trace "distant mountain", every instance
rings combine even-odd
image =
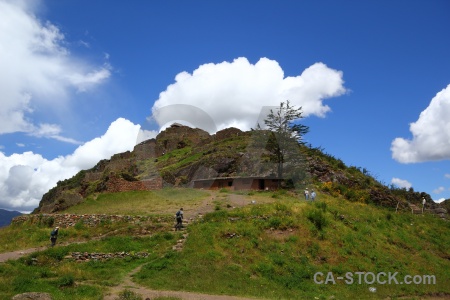
[[[0,209],[0,227],[6,226],[9,225],[12,219],[17,216],[21,215],[23,214],[17,211],[10,211],[2,209]]]

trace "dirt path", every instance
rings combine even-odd
[[[18,250],[9,252],[0,253],[0,263],[6,262],[8,260],[15,260],[20,258],[21,257],[34,252],[41,251],[45,250],[51,247],[50,244],[48,246],[44,246],[31,248],[22,250]],[[57,243],[57,246],[64,246],[72,244],[79,244],[94,240],[99,240],[104,237],[112,233],[107,233],[107,234],[95,237],[92,238],[88,240],[71,242]]]
[[[140,295],[144,299],[153,299],[157,297],[174,297],[185,300],[254,300],[257,298],[245,298],[232,296],[222,295],[212,295],[189,292],[179,291],[174,291],[152,290],[141,286],[136,284],[132,280],[133,275],[140,271],[143,265],[141,265],[129,273],[124,279],[120,285],[112,287],[108,294],[104,298],[104,300],[118,300],[118,294],[126,289]]]
[[[13,251],[13,252],[0,253],[0,263],[6,262],[8,260],[14,260],[18,259],[23,256],[34,252],[41,251],[42,251],[48,248],[49,247],[42,246],[44,247],[39,247],[22,250]]]
[[[254,300],[257,298],[247,298],[223,295],[212,295],[181,291],[174,291],[152,290],[139,285],[132,281],[132,277],[139,272],[143,265],[141,265],[129,273],[119,285],[112,287],[103,300],[114,300],[118,299],[118,294],[127,289],[143,297],[143,299],[153,299],[156,297],[174,297],[185,300]],[[187,209],[185,212],[185,219],[187,224],[207,213],[211,212],[215,210],[215,206],[214,202],[217,200],[226,200],[234,207],[240,207],[251,203],[251,200],[246,200],[244,196],[232,194],[225,194],[223,197],[216,192],[211,192],[210,196],[205,199],[198,207],[191,209]],[[175,248],[179,251],[183,250],[181,245],[178,244]],[[185,239],[189,236],[185,233]]]
[[[151,299],[158,297],[172,297],[184,300],[257,300],[257,298],[250,298],[222,295],[212,295],[181,291],[153,290],[139,285],[132,280],[134,275],[146,264],[142,264],[127,274],[119,285],[111,287],[104,298],[104,300],[115,300],[119,299],[119,293],[128,290],[140,295],[144,300]],[[230,208],[241,207],[254,203],[251,198],[236,194],[220,193],[217,191],[211,191],[210,196],[205,199],[202,204],[194,208],[188,209],[185,212],[186,225],[207,213],[215,210],[216,201],[222,201],[230,205]],[[10,260],[14,260],[31,253],[47,249],[50,246],[43,246],[23,250],[11,251],[13,252],[0,253],[0,263]],[[446,295],[442,297],[436,296],[420,297],[417,299],[436,300],[448,299]],[[178,242],[174,249],[178,251],[182,251],[183,244]],[[61,243],[60,246],[68,245],[70,243]],[[185,239],[188,238],[188,234],[184,233]],[[79,241],[78,243],[83,243],[87,241]],[[102,237],[95,237],[99,239]]]
[[[210,191],[210,195],[202,202],[202,204],[195,208],[186,210],[185,213],[185,219],[188,223],[192,221],[200,216],[207,214],[206,213],[214,211],[215,207],[214,201],[219,200],[223,200],[227,201],[234,207],[241,207],[250,204],[252,201],[241,195],[224,193],[221,193],[217,191]],[[48,248],[48,246],[43,246],[41,247],[36,247],[28,249],[14,251],[10,252],[0,253],[0,263],[6,262],[8,260],[15,260],[21,257],[31,253],[44,250]],[[69,243],[63,243],[58,245],[62,246],[66,245]],[[94,238],[99,240],[102,236]],[[87,241],[80,241],[76,243],[82,243]]]
[[[143,265],[141,265],[126,275],[122,282],[118,285],[111,288],[107,295],[103,298],[106,300],[114,300],[118,299],[118,295],[126,289],[140,295],[145,299],[153,299],[156,297],[173,297],[185,300],[255,300],[255,298],[247,298],[223,295],[212,295],[180,291],[170,291],[152,290],[139,285],[133,282],[132,279],[135,274],[140,271]],[[231,207],[241,207],[249,204],[252,202],[241,195],[231,194],[220,194],[216,191],[211,191],[210,195],[197,207],[185,210],[185,220],[187,224],[204,215],[215,210],[215,201],[225,201],[231,205]],[[48,249],[49,246],[43,246],[23,250],[11,251],[13,252],[0,253],[0,263],[6,262],[8,260],[15,260],[31,253]],[[182,251],[182,245],[178,243],[174,248],[178,251]],[[70,243],[62,243],[58,246],[63,246]],[[80,241],[76,243],[82,243],[87,241]],[[185,238],[187,238],[188,234],[185,234]],[[102,237],[96,237],[99,239]]]

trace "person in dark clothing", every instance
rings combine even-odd
[[[176,213],[176,219],[177,223],[175,227],[176,230],[181,230],[182,226],[183,214],[183,208],[179,208],[181,209]]]
[[[55,227],[55,229],[51,231],[50,238],[52,248],[54,246],[55,246],[58,235],[59,229],[59,227]]]

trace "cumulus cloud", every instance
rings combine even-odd
[[[446,190],[445,188],[441,186],[442,187],[439,187],[433,190],[434,195],[435,194],[439,194],[445,191]]]
[[[108,159],[114,154],[132,150],[136,143],[140,127],[125,119],[119,118],[111,124],[105,134],[86,143],[80,146],[70,155],[63,157],[61,156],[51,160],[47,160],[39,154],[31,152],[25,152],[21,154],[13,154],[7,157],[4,153],[0,152],[0,208],[23,211],[30,211],[37,207],[44,193],[56,185],[57,181],[66,179],[71,177],[81,170],[93,167],[96,163],[102,159]]]
[[[392,157],[400,163],[412,163],[428,161],[433,161],[450,159],[450,83],[446,88],[439,92],[431,101],[428,107],[420,114],[419,119],[415,122],[410,124],[410,130],[413,136],[411,140],[400,138],[394,139],[391,145]]]
[[[399,188],[403,188],[408,189],[412,187],[412,184],[406,180],[405,180],[398,178],[392,178],[391,183],[394,185],[398,186]]]
[[[261,58],[256,64],[251,64],[245,57],[236,58],[233,62],[212,63],[201,65],[191,73],[182,72],[175,76],[175,83],[171,84],[159,96],[152,109],[153,116],[160,112],[156,119],[161,127],[170,118],[165,114],[161,114],[161,108],[172,105],[171,113],[175,116],[182,116],[187,105],[204,111],[213,122],[217,130],[229,127],[235,127],[245,130],[254,128],[263,106],[278,106],[280,102],[288,100],[295,106],[301,106],[304,117],[312,115],[323,117],[330,111],[330,107],[322,102],[326,99],[344,94],[346,90],[343,85],[343,72],[332,69],[321,63],[316,63],[304,70],[300,75],[293,77],[285,77],[282,69],[276,61],[265,58]],[[191,120],[184,118],[177,119],[187,121],[195,125],[196,120]]]
[[[63,163],[64,167],[75,167],[83,169],[89,168],[96,164],[100,159],[108,158],[112,155],[121,152],[132,150],[136,143],[140,128],[141,127],[123,118],[119,118],[110,125],[106,133],[100,137],[94,139],[77,148],[74,153],[66,157]]]
[[[36,125],[33,119],[33,111],[38,107],[49,109],[56,105],[60,105],[69,98],[69,94],[74,90],[82,92],[106,80],[110,75],[111,67],[107,64],[99,67],[95,67],[71,55],[67,48],[64,35],[57,27],[49,22],[44,22],[38,19],[35,14],[39,2],[33,1],[14,1],[0,0],[0,91],[0,134],[19,132],[24,132],[37,136],[44,136],[70,142],[74,142],[55,133],[57,125],[51,124],[44,125],[51,131],[45,131],[41,125]]]

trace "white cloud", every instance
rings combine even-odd
[[[66,47],[65,38],[58,28],[49,22],[43,22],[36,17],[35,13],[40,2],[34,1],[12,1],[0,0],[0,91],[0,134],[19,132],[25,132],[36,136],[41,128],[33,123],[33,110],[37,108],[50,109],[55,106],[62,105],[69,97],[71,90],[85,91],[89,88],[102,82],[110,76],[110,65],[94,67],[78,58],[72,56]],[[53,133],[45,136],[62,140],[67,139]]]
[[[439,194],[445,191],[446,190],[445,188],[441,186],[442,187],[438,187],[438,188],[433,190],[434,195],[435,194]]]
[[[106,133],[102,136],[94,139],[77,148],[74,153],[66,157],[63,163],[64,167],[75,167],[83,169],[89,168],[96,164],[100,159],[108,158],[112,155],[121,152],[132,150],[136,143],[140,127],[125,119],[119,118],[111,124]]]
[[[51,138],[64,142],[78,145],[83,143],[82,142],[75,140],[71,138],[64,137],[60,135],[61,131],[61,129],[59,125],[53,124],[49,124],[43,123],[45,124],[39,124],[39,126],[38,127],[32,126],[32,129],[28,134],[32,136],[38,137],[42,137]]]
[[[400,138],[395,138],[391,145],[392,157],[399,162],[404,163],[412,163],[428,161],[432,161],[450,159],[450,83],[446,88],[441,91],[431,100],[430,104],[420,115],[418,120],[414,123],[410,123],[410,130],[413,136],[411,140]]]
[[[213,121],[217,130],[233,126],[247,131],[255,126],[263,106],[278,106],[280,102],[288,100],[295,106],[302,106],[303,116],[315,115],[323,118],[331,108],[322,102],[326,99],[344,94],[346,90],[343,85],[342,72],[328,68],[324,63],[316,63],[303,71],[301,75],[293,77],[285,77],[283,71],[278,62],[263,57],[255,64],[251,64],[245,57],[236,58],[233,62],[212,63],[201,65],[191,74],[187,72],[181,72],[175,78],[175,83],[169,85],[165,91],[160,94],[152,109],[153,114],[164,107],[171,105],[181,105],[172,109],[171,113],[175,116],[183,115],[185,109],[182,105],[188,105],[203,110]],[[161,115],[157,121],[160,126],[171,120],[165,115]],[[196,120],[191,117],[180,119],[194,124]]]
[[[406,180],[405,180],[398,178],[392,178],[391,183],[401,188],[405,188],[408,189],[412,187],[412,184]]]
[[[439,203],[440,203],[446,200],[445,198],[441,198],[437,200],[433,200],[434,202]]]
[[[444,177],[450,179],[450,174],[445,174]]]
[[[146,130],[141,129],[138,134],[137,141],[136,139],[136,144],[140,143],[149,139],[156,138],[157,134],[159,133],[158,131]]]
[[[111,124],[105,134],[86,143],[78,147],[73,154],[64,157],[60,156],[52,160],[47,160],[40,155],[32,152],[25,152],[21,154],[14,154],[7,156],[0,152],[0,208],[24,211],[30,211],[37,207],[43,195],[51,188],[56,185],[57,181],[66,179],[71,177],[81,170],[93,167],[96,163],[102,159],[108,159],[114,154],[132,150],[136,143],[140,127],[125,119],[119,118]]]

